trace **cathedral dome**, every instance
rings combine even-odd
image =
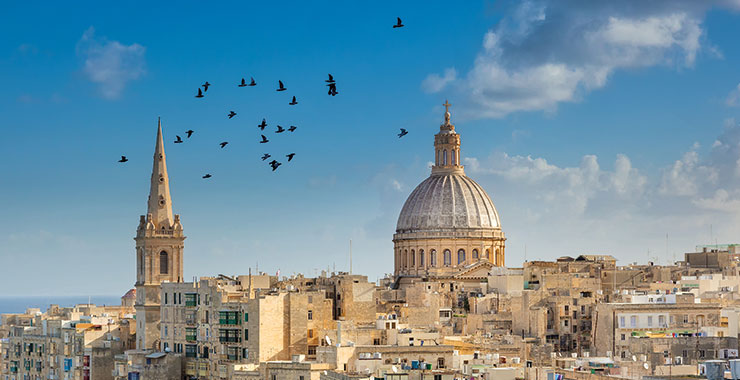
[[[417,186],[407,199],[401,211],[397,224],[397,233],[414,232],[422,230],[469,229],[500,229],[500,219],[491,199],[479,184],[463,174],[432,175]]]

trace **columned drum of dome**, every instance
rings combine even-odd
[[[435,136],[434,164],[430,176],[415,188],[406,201],[399,216],[393,240],[395,264],[394,272],[397,277],[448,277],[456,275],[481,262],[500,267],[505,265],[505,238],[497,211],[491,199],[482,187],[466,175],[461,164],[460,137],[450,120],[449,103],[445,102],[446,109],[444,122]]]

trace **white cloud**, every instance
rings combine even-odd
[[[586,93],[605,86],[610,76],[617,70],[661,65],[692,68],[705,40],[702,25],[707,9],[713,5],[734,6],[728,2],[658,1],[627,0],[616,2],[598,2],[578,0],[529,0],[518,3],[498,24],[484,35],[482,49],[469,72],[459,78],[455,76],[432,74],[424,80],[424,87],[437,92],[454,83],[453,88],[469,98],[465,113],[472,117],[501,117],[518,111],[555,111],[560,103],[578,101]],[[711,52],[717,49],[706,44]]]
[[[443,77],[435,73],[427,76],[422,83],[422,87],[426,92],[431,93],[436,93],[440,91],[450,83],[457,79],[457,71],[453,68],[449,68],[445,70]]]
[[[739,105],[740,105],[738,101],[740,100],[740,84],[738,84],[728,95],[725,101],[725,104],[730,107],[735,107]]]
[[[90,27],[83,34],[77,45],[77,53],[84,60],[83,71],[89,80],[99,85],[99,89],[103,97],[110,99],[118,98],[128,82],[138,79],[145,74],[145,47],[136,43],[125,45],[117,41],[110,41],[102,37],[96,37],[94,28]]]

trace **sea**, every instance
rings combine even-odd
[[[89,302],[96,305],[120,305],[120,296],[104,295],[99,295],[95,296],[0,296],[0,314],[7,313],[22,313],[29,308],[40,308],[43,313],[51,304],[56,304],[62,307],[70,307],[79,304],[86,304]]]

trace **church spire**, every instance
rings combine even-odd
[[[435,135],[435,164],[432,168],[432,175],[436,175],[457,174],[464,175],[464,169],[461,164],[460,145],[460,135],[455,132],[455,126],[450,122],[451,116],[449,111],[450,103],[446,100],[443,105],[445,108],[444,121],[440,126],[440,132]]]
[[[157,229],[161,229],[165,227],[169,229],[173,226],[173,219],[172,204],[170,196],[169,183],[161,124],[161,120],[158,117],[158,129],[154,155],[149,198],[148,201],[148,217]]]

